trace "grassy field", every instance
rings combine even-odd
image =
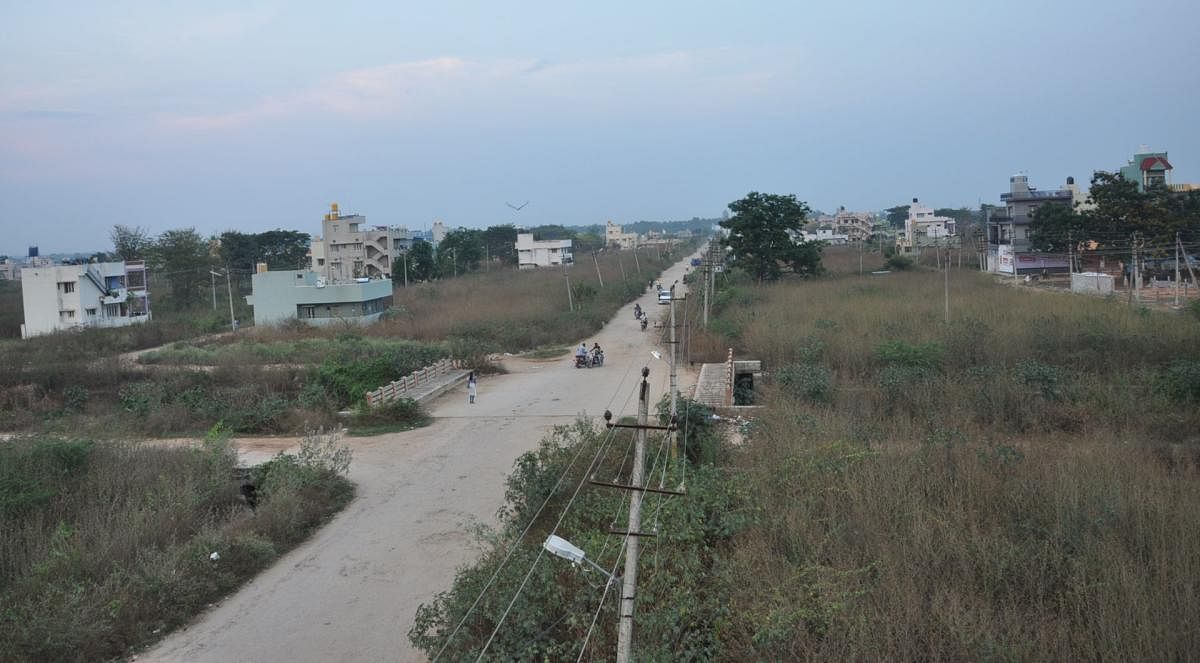
[[[646,660],[1186,660],[1200,646],[1200,333],[1200,319],[1130,308],[1108,301],[1013,287],[972,271],[951,270],[951,321],[944,322],[944,275],[927,269],[861,277],[856,249],[827,249],[828,276],[757,287],[732,274],[721,280],[709,332],[697,329],[699,297],[688,302],[686,345],[695,359],[723,360],[730,346],[738,357],[762,359],[769,378],[753,395],[759,408],[739,447],[715,446],[690,461],[688,497],[665,499],[659,534],[643,557],[639,577],[635,655]],[[569,503],[577,480],[592,475],[616,482],[627,459],[626,437],[606,448],[601,435],[580,430],[554,438],[515,465],[501,530],[484,536],[484,558],[461,572],[452,588],[421,610],[410,639],[432,656],[444,646],[452,659],[475,657],[528,572],[531,579],[488,652],[498,658],[574,659],[596,616],[586,655],[603,656],[613,648],[616,617],[611,603],[599,608],[602,580],[554,559],[536,561],[537,546]],[[558,531],[608,568],[616,559],[610,529],[621,529],[623,496],[585,486]],[[529,539],[503,564],[509,545],[531,520]],[[494,572],[497,578],[456,634],[450,637]],[[597,459],[598,471],[569,464],[575,453]],[[864,272],[882,266],[882,256],[863,255]],[[683,466],[668,465],[669,486]],[[545,513],[531,516],[546,497]]]
[[[283,455],[255,469],[250,478],[258,487],[259,502],[253,511],[240,497],[234,452],[218,434],[196,448],[167,448],[77,439],[31,437],[4,441],[0,452],[0,661],[109,661],[160,637],[243,583],[303,539],[353,498],[353,486],[343,477],[350,461],[349,451],[330,436],[310,435],[297,456]]]
[[[974,272],[951,270],[949,324],[944,323],[943,276],[931,270],[784,284],[763,288],[735,284],[725,292],[714,346],[732,345],[739,356],[762,359],[775,380],[757,396],[766,408],[729,469],[747,485],[747,506],[760,516],[734,540],[714,572],[725,579],[733,615],[723,635],[724,656],[736,660],[880,658],[901,659],[1180,660],[1200,647],[1200,492],[1200,324],[1190,317],[1137,310],[1104,300],[1011,287]]]

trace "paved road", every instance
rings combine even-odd
[[[417,661],[424,659],[406,640],[417,606],[451,585],[457,568],[479,555],[465,527],[472,522],[493,523],[503,499],[505,477],[520,454],[534,448],[550,426],[570,422],[580,414],[597,417],[608,407],[617,415],[636,413],[635,389],[642,366],[651,368],[652,403],[667,391],[667,364],[649,355],[658,338],[654,331],[639,332],[629,304],[587,344],[598,341],[606,351],[606,366],[596,369],[575,369],[569,357],[546,361],[508,360],[509,374],[481,379],[477,405],[467,405],[465,389],[448,394],[430,405],[436,423],[418,431],[348,440],[355,450],[350,476],[358,485],[358,497],[329,524],[235,594],[140,656],[137,660],[194,662]],[[683,277],[687,260],[669,269],[662,279],[664,285]],[[661,310],[650,292],[639,303],[652,314]]]

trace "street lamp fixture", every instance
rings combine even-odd
[[[609,582],[613,582],[616,577],[586,557],[584,551],[561,537],[551,534],[543,544],[544,549],[556,556],[567,560],[577,565],[582,562],[586,562],[607,577]]]

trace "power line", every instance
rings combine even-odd
[[[581,456],[586,447],[580,443],[578,450],[542,503],[518,536],[510,546],[504,558],[495,570],[487,582],[446,640],[432,660],[436,662],[450,645],[456,635],[478,605],[485,594],[495,581],[501,571],[512,556],[523,539],[557,491],[562,482]],[[624,383],[633,365],[631,362],[620,382]],[[592,459],[592,464],[606,445],[606,441],[602,441],[596,457]],[[622,405],[621,412],[628,404],[632,391]],[[616,399],[617,391],[610,400],[609,408]],[[610,430],[609,439],[616,433]]]

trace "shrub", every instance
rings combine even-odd
[[[936,370],[940,368],[943,360],[944,350],[940,344],[935,342],[917,343],[909,343],[897,340],[891,340],[880,344],[876,349],[876,355],[879,360],[887,364],[919,369]]]
[[[778,383],[790,393],[799,398],[813,402],[828,402],[832,396],[832,372],[824,366],[819,364],[801,363],[803,364],[792,364],[782,367],[777,374]]]
[[[907,256],[897,254],[889,256],[884,263],[888,269],[898,271],[905,271],[913,269],[915,265],[915,261],[911,258]]]
[[[1192,360],[1179,360],[1171,364],[1159,373],[1154,382],[1155,391],[1176,401],[1191,402],[1200,402],[1200,361]]]

